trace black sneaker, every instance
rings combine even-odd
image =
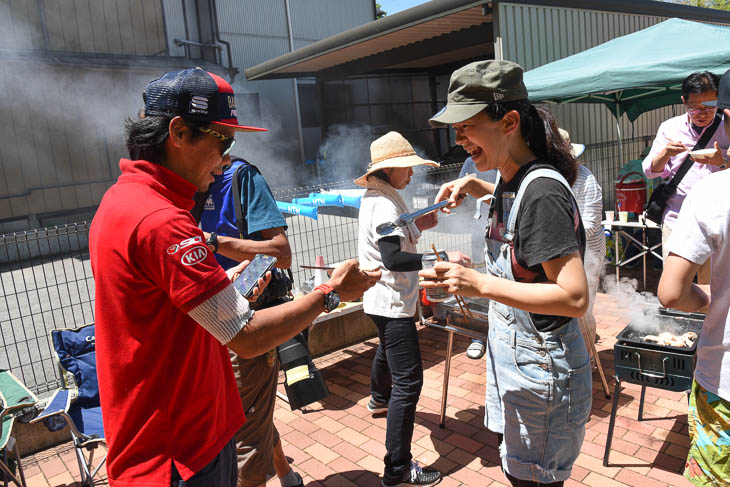
[[[404,478],[399,482],[393,483],[386,483],[385,479],[381,482],[383,487],[418,486],[425,486],[423,487],[433,486],[439,483],[442,478],[441,473],[437,470],[420,467],[417,462],[411,462],[409,471],[404,474]]]
[[[369,402],[367,405],[367,409],[373,414],[378,414],[382,413],[387,412],[388,406],[388,402],[383,402],[377,401],[371,397]]]

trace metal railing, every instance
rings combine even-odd
[[[49,334],[51,329],[81,326],[94,321],[94,288],[88,252],[88,221],[72,224],[0,236],[0,369],[10,369],[38,394],[54,389],[61,382],[54,363]],[[358,229],[358,209],[320,207],[318,220],[300,216],[287,216],[288,235],[293,253],[292,269],[296,287],[300,289],[312,274],[300,266],[314,264],[316,255],[322,255],[328,264],[357,257]],[[480,246],[483,230],[476,227],[471,217],[473,206],[465,205],[451,216],[440,216],[438,227],[423,233],[417,249],[422,252],[435,245],[440,249],[459,250],[472,256],[481,251]],[[582,160],[594,172],[604,191],[604,206],[612,209],[614,198],[613,184],[619,169],[617,161],[618,143],[611,142],[588,146]],[[457,177],[461,164],[427,170],[417,169],[404,195],[407,205],[413,209],[423,207],[431,203],[440,185]],[[357,188],[351,180],[314,186],[278,189],[274,190],[276,199],[286,201],[323,190],[350,189]],[[631,159],[638,158],[640,152],[651,140],[647,137],[624,140],[624,153]]]
[[[354,208],[346,208],[320,207],[317,221],[301,215],[287,215],[286,221],[289,227],[287,233],[292,251],[292,268],[296,287],[301,288],[304,282],[313,275],[310,271],[301,270],[301,265],[314,265],[316,256],[323,256],[325,263],[334,263],[357,257],[358,237],[358,210]],[[460,170],[460,164],[453,164],[436,169],[426,170],[417,169],[404,195],[407,205],[412,208],[420,208],[432,203],[437,191],[441,184],[456,178]],[[450,220],[468,221],[467,212],[463,211],[452,217],[440,217],[449,225],[440,225],[434,229],[424,233],[419,242],[418,249],[423,252],[433,244],[441,249],[458,250],[471,255],[471,228],[453,224]],[[357,186],[350,180],[309,187],[290,188],[274,190],[275,199],[282,201],[289,201],[293,198],[306,197],[312,192],[363,188]]]
[[[587,145],[581,160],[591,171],[597,179],[602,189],[604,209],[610,210],[615,207],[615,182],[620,170],[626,162],[630,160],[641,159],[641,151],[650,145],[653,140],[653,136],[642,136],[622,140],[624,160],[619,165],[619,143],[615,141]]]
[[[18,376],[35,392],[41,393],[54,389],[61,383],[53,360],[52,347],[49,334],[51,329],[75,327],[93,321],[94,288],[88,252],[88,221],[74,224],[4,235],[0,235],[0,289],[2,293],[0,304],[0,369],[9,369]]]

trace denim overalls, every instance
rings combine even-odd
[[[500,451],[504,470],[515,478],[545,483],[562,481],[569,478],[572,466],[580,451],[591,409],[592,391],[592,373],[588,354],[576,319],[571,320],[556,331],[540,332],[535,328],[529,313],[492,300],[490,305],[489,316],[485,425],[489,430],[505,435]],[[491,227],[496,218],[492,218],[487,233],[487,244],[485,248],[487,272],[492,275],[515,281],[515,274],[530,272],[520,267],[514,257],[513,241],[517,216],[523,194],[531,181],[539,177],[547,177],[560,181],[570,190],[568,183],[557,171],[549,169],[536,169],[529,173],[521,184],[511,209],[509,213],[503,235]]]

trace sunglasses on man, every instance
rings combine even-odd
[[[700,113],[712,112],[716,110],[716,106],[708,106],[701,104],[685,104],[688,113],[692,115],[696,115]]]
[[[221,157],[223,158],[227,157],[235,144],[235,138],[225,135],[209,127],[203,128],[198,127],[197,129],[201,132],[210,135],[219,139],[222,143],[222,148]]]

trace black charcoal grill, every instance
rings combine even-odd
[[[691,389],[695,365],[695,356],[696,348],[705,314],[687,313],[660,307],[657,322],[652,326],[633,321],[617,335],[617,342],[614,346],[614,362],[616,383],[603,464],[607,466],[611,446],[620,389],[622,380],[642,386],[637,420],[642,421],[646,386],[673,391],[687,391]],[[659,344],[643,340],[646,335],[656,335],[665,331],[678,335],[691,331],[697,334],[698,338],[691,347],[677,347]]]

